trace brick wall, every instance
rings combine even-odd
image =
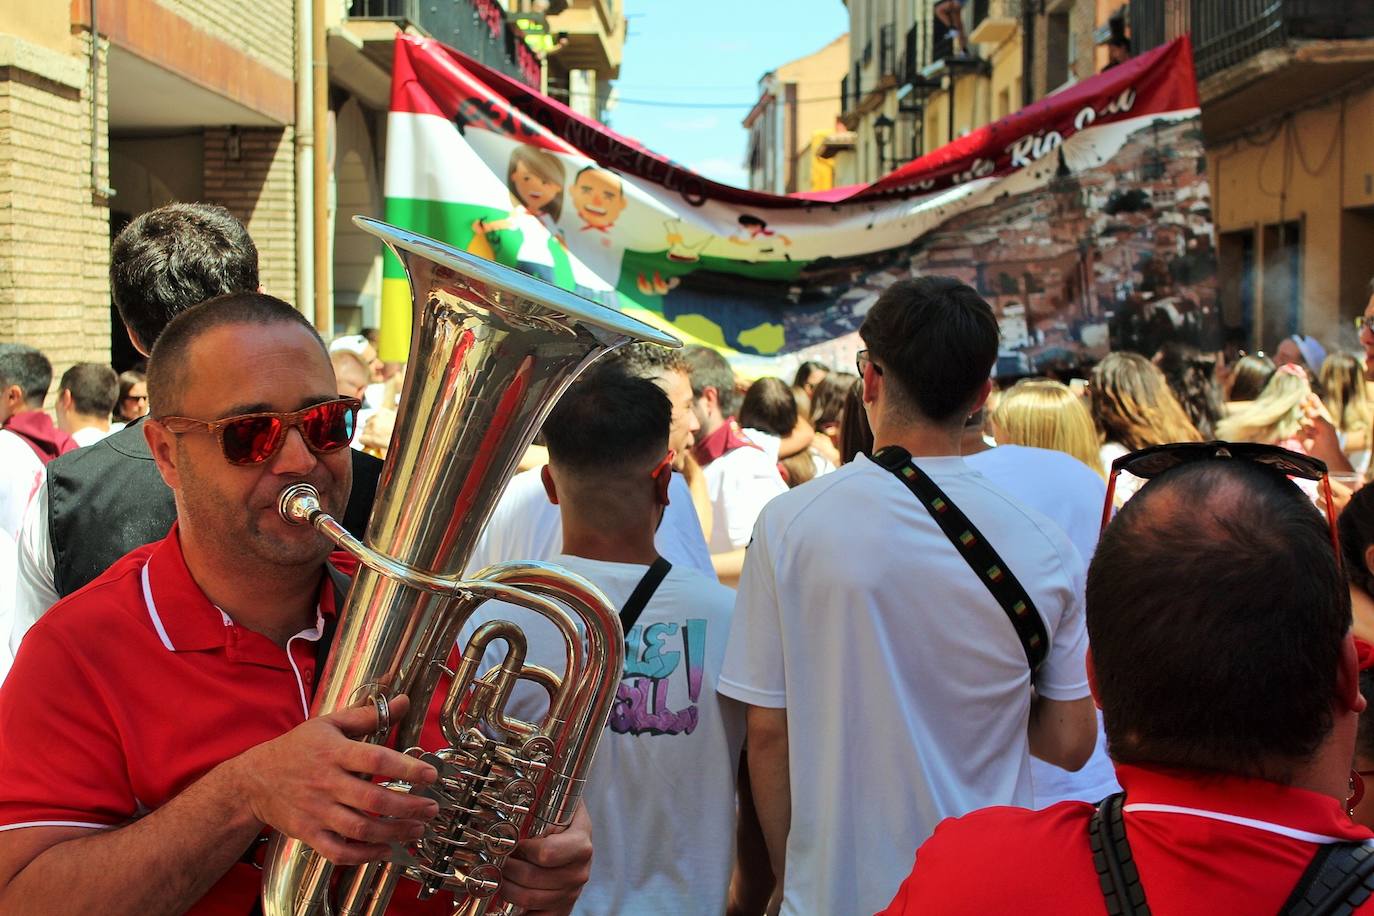
[[[294,71],[294,0],[243,0],[208,2],[204,0],[159,0],[159,4],[204,31],[229,44],[285,75],[291,76]]]
[[[229,142],[230,132],[228,128],[206,128],[204,136],[204,200],[223,205],[244,222],[259,251],[261,282],[266,292],[295,304],[295,192],[293,155],[294,135],[292,128],[245,128],[238,131],[239,159],[230,158]]]
[[[43,350],[54,364],[55,379],[74,361],[109,361],[111,330],[108,283],[109,215],[106,205],[93,199],[90,171],[90,74],[81,88],[50,80],[16,66],[0,67],[0,341],[26,343]],[[100,67],[102,94],[98,137],[100,184],[107,181],[108,150],[103,91],[106,84],[103,52]],[[80,44],[89,47],[85,33]]]

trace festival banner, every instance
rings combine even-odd
[[[431,39],[397,36],[387,137],[386,220],[526,272],[725,352],[744,372],[777,371],[806,357],[848,366],[863,316],[882,290],[899,279],[925,274],[952,275],[974,286],[996,309],[1004,339],[999,375],[1041,372],[1099,357],[1110,347],[1147,350],[1171,336],[1203,341],[1217,333],[1218,317],[1211,215],[1191,50],[1184,37],[980,128],[867,185],[779,196],[714,183]],[[409,340],[409,297],[400,264],[388,254],[384,270],[382,356],[402,360]]]

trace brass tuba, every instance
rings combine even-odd
[[[441,775],[430,788],[390,782],[386,788],[430,796],[441,806],[423,838],[394,848],[390,859],[341,872],[302,842],[278,834],[269,851],[263,879],[264,916],[380,916],[403,877],[417,883],[420,899],[448,889],[458,895],[457,913],[478,916],[492,910],[504,861],[520,840],[569,823],[622,674],[624,647],[617,613],[594,585],[546,563],[503,563],[461,580],[475,541],[543,419],[572,380],[598,357],[631,340],[679,346],[677,339],[648,325],[512,270],[377,221],[356,216],[354,222],[386,243],[404,265],[413,299],[414,327],[404,388],[365,543],[358,541],[322,510],[313,487],[299,483],[283,490],[279,509],[288,520],[312,525],[362,563],[342,610],[333,650],[317,684],[312,716],[374,703],[381,723],[371,741],[390,741],[434,765]],[[511,622],[493,621],[478,628],[453,672],[443,666],[463,625],[480,603],[493,598],[529,608],[554,621],[563,631],[567,663],[564,675],[524,663],[525,637]],[[509,719],[503,708],[517,679],[533,680],[550,694],[549,713],[537,724]],[[433,694],[445,672],[454,677],[440,720],[448,747],[429,754],[416,747]],[[479,670],[487,645],[498,640],[506,645],[505,661],[487,673]],[[387,701],[404,692],[412,699],[409,714],[393,722]]]

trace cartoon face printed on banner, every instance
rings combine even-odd
[[[626,202],[621,178],[612,172],[593,166],[587,166],[578,172],[574,179],[571,193],[572,201],[578,215],[583,222],[582,231],[594,230],[604,233],[614,226],[616,221],[625,208]]]
[[[546,215],[556,221],[561,213],[565,172],[562,162],[551,153],[530,145],[523,145],[512,151],[508,169],[508,186],[514,199],[532,214]]]

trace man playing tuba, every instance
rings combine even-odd
[[[175,492],[178,521],[166,538],[128,554],[88,587],[61,602],[28,633],[0,695],[0,911],[10,912],[253,913],[259,892],[259,838],[268,827],[302,840],[337,864],[355,864],[387,857],[390,843],[414,839],[438,807],[427,798],[387,791],[357,773],[424,784],[435,779],[433,767],[396,751],[352,740],[375,731],[377,714],[371,707],[308,719],[310,700],[323,659],[317,645],[339,602],[325,539],[308,526],[291,526],[277,513],[278,494],[290,482],[311,483],[327,511],[342,512],[352,483],[349,450],[358,402],[338,397],[326,349],[306,320],[286,303],[262,294],[242,293],[213,299],[176,317],[159,338],[150,363],[148,441],[162,477]],[[564,833],[523,842],[504,870],[503,899],[538,912],[566,912],[587,877],[592,847],[584,814]],[[450,913],[453,900],[442,893],[424,904],[398,894],[393,912]],[[407,701],[397,698],[390,713],[403,717]]]

